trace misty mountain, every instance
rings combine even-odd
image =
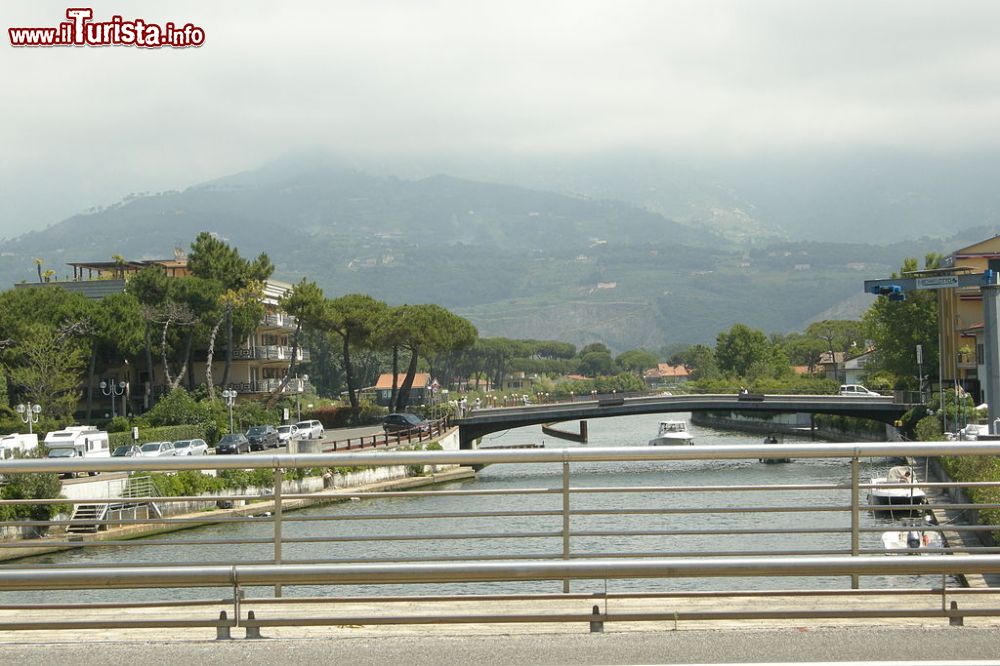
[[[569,162],[554,158],[536,160],[529,164],[495,161],[485,165],[470,161],[457,166],[455,172],[575,195],[624,201],[696,228],[709,229],[739,242],[769,242],[775,240],[861,242],[888,244],[922,236],[946,237],[973,226],[1000,226],[1000,191],[996,188],[994,174],[1000,171],[1000,152],[952,154],[908,154],[893,150],[857,150],[837,152],[755,154],[753,158],[697,159],[679,155],[665,156],[633,150],[594,154]]]
[[[586,198],[514,186],[472,181],[443,175],[413,180],[381,176],[316,163],[285,161],[177,191],[135,195],[105,209],[70,218],[43,231],[30,233],[0,245],[0,279],[7,283],[36,280],[35,257],[65,280],[69,261],[107,260],[115,253],[130,258],[168,258],[175,247],[186,248],[200,230],[214,232],[250,256],[266,250],[277,267],[276,277],[294,282],[303,276],[315,281],[331,296],[363,291],[392,304],[436,302],[472,319],[483,335],[561,339],[580,344],[601,341],[615,350],[680,342],[711,342],[717,333],[738,321],[771,332],[797,330],[825,311],[856,317],[866,304],[856,298],[865,279],[887,275],[907,256],[922,256],[928,251],[950,251],[959,246],[935,239],[910,240],[890,246],[856,243],[732,242],[709,230],[678,223],[650,210],[614,200]]]

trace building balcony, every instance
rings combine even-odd
[[[290,315],[279,313],[272,313],[265,315],[259,326],[263,328],[286,330],[295,330],[297,323],[297,319]]]
[[[292,357],[292,348],[287,346],[270,345],[242,348],[237,348],[233,350],[233,358],[240,360],[254,360],[284,362],[289,362]],[[311,356],[308,349],[299,348],[296,355],[298,362],[309,362]]]
[[[216,391],[227,389],[234,390],[240,394],[264,394],[273,392],[281,385],[282,379],[264,379],[251,382],[230,382],[224,386],[216,385]],[[307,393],[314,393],[314,388],[311,383],[300,378],[291,378],[281,392],[286,394]],[[169,393],[170,387],[166,385],[157,385],[151,388],[152,395],[158,399]]]

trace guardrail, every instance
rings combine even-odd
[[[323,452],[346,451],[360,449],[396,446],[433,440],[446,433],[450,426],[447,418],[428,421],[425,427],[414,428],[387,433],[378,433],[329,442],[329,446],[323,447]]]
[[[590,622],[592,627],[611,621],[860,617],[963,618],[1000,616],[995,588],[959,589],[944,576],[1000,574],[1000,549],[962,541],[961,537],[1000,529],[1000,525],[928,522],[906,527],[922,534],[949,534],[948,544],[908,550],[919,557],[891,557],[863,540],[886,527],[864,524],[863,514],[881,508],[863,497],[872,488],[911,488],[908,484],[873,483],[860,475],[862,458],[1000,455],[1000,442],[899,444],[872,443],[578,448],[529,450],[364,452],[328,454],[77,461],[25,459],[0,463],[0,474],[217,469],[271,470],[269,489],[221,495],[143,498],[161,505],[224,502],[245,505],[206,514],[195,508],[186,514],[131,520],[95,521],[102,532],[93,538],[65,535],[66,520],[4,520],[0,527],[49,530],[48,538],[0,541],[0,554],[46,548],[112,549],[168,549],[156,564],[128,560],[134,550],[118,551],[113,561],[84,567],[47,563],[0,565],[0,592],[141,588],[155,590],[229,588],[230,599],[210,595],[184,602],[159,598],[81,603],[0,599],[0,630],[118,627],[214,627],[222,638],[235,626],[246,627],[248,637],[259,636],[262,626],[490,622]],[[691,485],[598,485],[571,481],[573,465],[757,459],[770,457],[843,459],[844,477],[832,483]],[[290,492],[285,469],[406,468],[415,472],[452,465],[477,466],[508,463],[560,465],[544,486],[379,490],[325,488],[316,493]],[[820,576],[846,577],[843,588],[670,591],[658,586],[626,592],[570,593],[573,581],[715,579],[731,577],[775,579]],[[500,594],[452,593],[424,595],[336,596],[341,586],[453,585],[495,581],[510,587]],[[996,504],[948,501],[941,493],[958,488],[997,488],[1000,484],[987,481],[952,482],[920,480],[917,485],[931,496],[927,504],[904,503],[896,508],[934,514],[1000,507]],[[859,589],[862,577],[904,575],[941,576],[939,585]],[[413,511],[397,502],[375,512],[359,510],[358,499],[450,501],[434,510]],[[128,541],[142,527],[158,530],[227,525],[227,531]],[[760,550],[726,542],[726,538],[763,534],[788,537],[787,546]],[[121,503],[120,497],[1,501],[0,506]],[[205,546],[237,546],[232,561],[207,561],[192,549]],[[563,591],[520,593],[517,585],[530,581],[554,581]],[[836,541],[819,548],[800,548],[796,537],[819,532]],[[384,611],[345,615],[344,604],[375,601],[386,606]],[[797,600],[808,595],[829,605],[761,604],[760,599]],[[807,504],[781,502],[782,494],[794,490],[817,496]],[[320,587],[328,596],[287,596],[287,587]],[[300,504],[317,500],[334,504],[302,514],[288,512]],[[303,613],[301,608],[336,603],[337,614]],[[704,540],[707,548],[677,547],[685,536]],[[737,492],[762,498],[736,505],[726,499]],[[706,598],[727,600],[710,610],[689,602]],[[396,613],[393,603],[418,604],[420,613]],[[588,500],[612,494],[616,501],[596,509]],[[263,587],[273,588],[273,598],[246,598]],[[144,608],[144,618],[119,613],[127,608]],[[734,517],[747,517],[758,522],[733,528]],[[689,527],[670,524],[682,516],[696,518]],[[198,608],[210,608],[213,616],[191,619]],[[54,607],[85,612],[54,617]],[[795,516],[792,526],[777,524],[779,515]],[[624,552],[624,541],[641,541],[643,546]],[[361,543],[363,555],[338,552]],[[165,611],[189,608],[183,620]],[[628,527],[619,523],[632,516],[643,520]],[[616,612],[608,612],[607,599],[616,599]],[[464,505],[473,500],[486,500],[479,508]],[[595,600],[606,604],[603,611],[588,604]],[[539,611],[536,602],[550,604],[548,612]]]

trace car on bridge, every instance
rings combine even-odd
[[[838,395],[842,396],[865,397],[883,397],[879,393],[872,391],[862,385],[852,384],[847,385],[841,385],[839,389]]]

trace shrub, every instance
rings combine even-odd
[[[203,425],[181,425],[139,428],[140,443],[154,441],[174,441],[184,439],[208,439]],[[109,443],[112,450],[118,446],[133,443],[131,430],[127,431],[109,433]]]
[[[57,473],[28,473],[26,474],[10,474],[3,477],[4,484],[0,496],[4,499],[51,499],[59,497],[63,486]],[[25,504],[23,505],[5,505],[0,508],[0,516],[5,520],[28,520],[47,521],[57,514],[70,511],[69,505],[55,504]],[[45,532],[42,528],[39,532]]]
[[[943,430],[940,422],[937,416],[926,416],[917,423],[915,430],[915,436],[918,441],[938,441],[943,439]]]

